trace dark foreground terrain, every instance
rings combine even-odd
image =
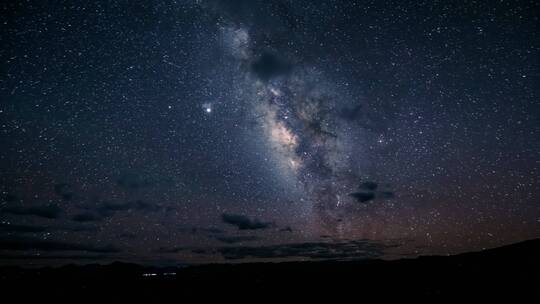
[[[519,298],[540,295],[540,238],[494,249],[451,256],[437,256],[391,261],[374,260],[347,262],[328,261],[322,262],[259,263],[255,264],[197,266],[180,269],[167,269],[149,268],[132,264],[114,263],[110,265],[65,266],[58,268],[26,269],[15,267],[0,267],[0,287],[4,299],[21,299],[31,297],[43,300],[65,300],[74,303],[84,300],[119,300],[123,302],[129,299],[146,300],[153,302],[157,300],[170,300],[177,302],[190,296],[212,296],[230,300],[253,300],[269,298],[286,299],[290,292],[302,295],[346,295],[355,297],[352,302],[369,297],[385,298],[389,297],[398,298],[404,296],[450,297],[474,295],[491,298],[501,295]],[[243,298],[249,294],[255,294],[257,298]]]

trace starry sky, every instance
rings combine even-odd
[[[419,255],[460,253],[540,237],[540,192],[539,19],[540,5],[535,1],[422,1],[186,0],[180,1],[7,1],[1,4],[0,25],[0,264],[37,265],[119,261],[163,265],[234,262],[415,257]]]

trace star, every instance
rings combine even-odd
[[[429,251],[470,250],[538,236],[540,190],[535,144],[538,140],[536,64],[538,56],[535,1],[519,1],[491,6],[472,1],[450,6],[435,0],[396,6],[379,0],[375,6],[357,1],[337,1],[331,5],[314,5],[313,1],[247,0],[168,1],[138,6],[119,3],[106,10],[90,1],[60,11],[52,4],[22,2],[0,6],[9,21],[0,28],[2,39],[1,117],[0,182],[0,241],[14,246],[8,256],[29,255],[36,249],[25,244],[31,235],[38,249],[53,241],[43,255],[59,256],[56,249],[111,253],[108,259],[134,254],[132,258],[212,262],[228,260],[222,246],[265,246],[288,242],[319,242],[319,236],[328,236],[325,241],[367,238],[377,241],[411,239],[401,253]],[[250,229],[231,230],[221,214],[234,213],[233,222]],[[195,250],[160,250],[168,246]]]
[[[213,109],[212,110],[213,106],[211,103],[204,103],[202,106],[204,113],[208,114],[212,113]]]

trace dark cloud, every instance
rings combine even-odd
[[[282,232],[293,232],[293,229],[291,227],[287,226],[288,227],[285,227],[279,230]]]
[[[359,188],[365,190],[373,191],[377,189],[378,188],[378,184],[375,182],[369,181],[368,181],[361,183],[361,184]]]
[[[94,210],[89,210],[83,211],[74,215],[71,219],[76,222],[97,222],[113,216],[118,212],[125,211],[137,211],[154,212],[162,210],[162,206],[154,204],[140,200],[132,201],[131,202],[123,203],[102,202],[98,203]]]
[[[354,198],[361,203],[366,203],[375,199],[390,199],[394,198],[394,192],[386,190],[382,191],[375,191],[380,188],[378,183],[371,181],[366,181],[361,183],[359,187],[360,191],[351,193],[348,195]]]
[[[77,214],[72,217],[72,220],[78,222],[94,222],[103,220],[104,217],[98,214],[91,212],[83,212]]]
[[[267,81],[272,78],[290,73],[292,66],[287,60],[269,52],[265,52],[255,60],[251,65],[251,70],[253,74],[263,81]]]
[[[59,226],[51,228],[50,230],[66,231],[77,232],[94,232],[98,230],[99,229],[95,226],[81,225],[74,225],[76,226],[70,225],[61,225],[63,226]]]
[[[7,232],[24,233],[28,232],[30,233],[43,232],[48,228],[40,226],[23,225],[0,223],[0,231],[3,232]]]
[[[153,212],[159,211],[163,208],[159,205],[144,201],[140,200],[135,201],[127,203],[128,207],[128,209],[139,210]]]
[[[41,206],[23,206],[19,204],[17,205],[12,205],[4,207],[1,211],[5,213],[20,215],[32,215],[52,219],[58,218],[62,212],[62,209],[56,205],[52,204],[45,205]]]
[[[180,230],[185,232],[194,233],[201,233],[216,234],[220,234],[224,233],[224,230],[218,228],[212,227],[193,227],[189,228],[181,228]]]
[[[200,249],[192,250],[192,252],[200,254],[221,254],[225,259],[232,260],[250,258],[300,258],[323,259],[353,259],[378,258],[384,255],[384,250],[388,248],[395,247],[395,245],[388,245],[378,242],[374,242],[366,240],[353,240],[355,241],[329,242],[295,243],[256,247],[241,246],[233,247],[223,247],[215,249]]]
[[[270,222],[263,222],[256,219],[251,219],[246,216],[242,215],[233,214],[229,214],[223,213],[222,218],[223,222],[236,226],[241,230],[250,230],[265,229],[270,227],[274,224]]]
[[[190,250],[189,248],[185,247],[173,247],[171,248],[161,247],[155,252],[160,253],[176,253],[184,251]],[[192,252],[196,252],[194,251],[199,249],[191,249]],[[201,254],[203,253],[205,252],[201,252]]]
[[[375,193],[373,192],[353,192],[355,193],[351,193],[348,195],[356,199],[358,202],[365,203],[374,199],[375,197]]]
[[[260,239],[259,237],[255,236],[217,236],[216,239],[222,242],[230,244],[236,243],[247,242],[258,240]]]
[[[112,246],[102,246],[64,242],[49,240],[43,240],[38,238],[24,237],[18,236],[20,237],[0,237],[0,249],[5,250],[29,250],[52,251],[84,251],[93,252],[110,253],[119,252],[119,250]]]
[[[36,254],[31,255],[25,254],[26,255],[14,254],[0,254],[0,260],[94,260],[109,259],[112,257],[107,254],[94,254],[86,255],[82,254],[78,255],[55,255],[57,254],[49,255],[43,255],[45,254],[35,255]]]
[[[137,201],[133,201],[125,203],[121,203],[103,202],[98,206],[97,211],[102,215],[106,217],[111,216],[116,212],[121,211],[135,210],[153,212],[161,210],[162,208],[161,206],[140,200],[135,200]]]
[[[65,231],[76,232],[91,231],[95,231],[97,228],[93,226],[82,226],[76,225],[78,226],[68,225],[50,226],[30,225],[5,223],[0,223],[0,232],[15,233],[35,233],[49,231]]]
[[[63,200],[68,201],[72,200],[74,195],[70,185],[66,183],[55,184],[54,189],[55,193],[60,196]]]

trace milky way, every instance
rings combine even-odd
[[[12,2],[2,6],[0,37],[0,144],[0,263],[32,265],[123,261],[163,265],[174,264],[322,259],[390,258],[428,254],[448,254],[498,246],[540,236],[539,181],[539,71],[538,3],[531,1],[478,1],[462,3],[404,1],[204,0],[163,1],[153,0],[141,2],[109,1],[73,1],[68,5],[46,2]]]
[[[361,172],[366,160],[363,156],[362,140],[354,140],[362,137],[368,130],[358,128],[354,111],[363,105],[349,96],[341,96],[331,80],[326,78],[323,72],[308,64],[293,63],[297,60],[285,50],[274,48],[254,39],[250,36],[251,28],[233,23],[221,29],[221,37],[224,46],[223,51],[227,53],[242,73],[241,80],[235,86],[241,99],[245,100],[251,117],[260,128],[252,136],[264,136],[272,152],[281,174],[288,178],[291,189],[301,191],[301,202],[311,215],[311,224],[321,225],[322,233],[335,233],[338,229],[344,236],[348,233],[339,228],[344,217],[350,222],[350,214],[358,211],[359,200],[354,194],[359,188],[364,178],[369,178],[367,172]],[[273,35],[273,31],[267,31],[264,35]],[[391,195],[382,198],[392,199]]]

